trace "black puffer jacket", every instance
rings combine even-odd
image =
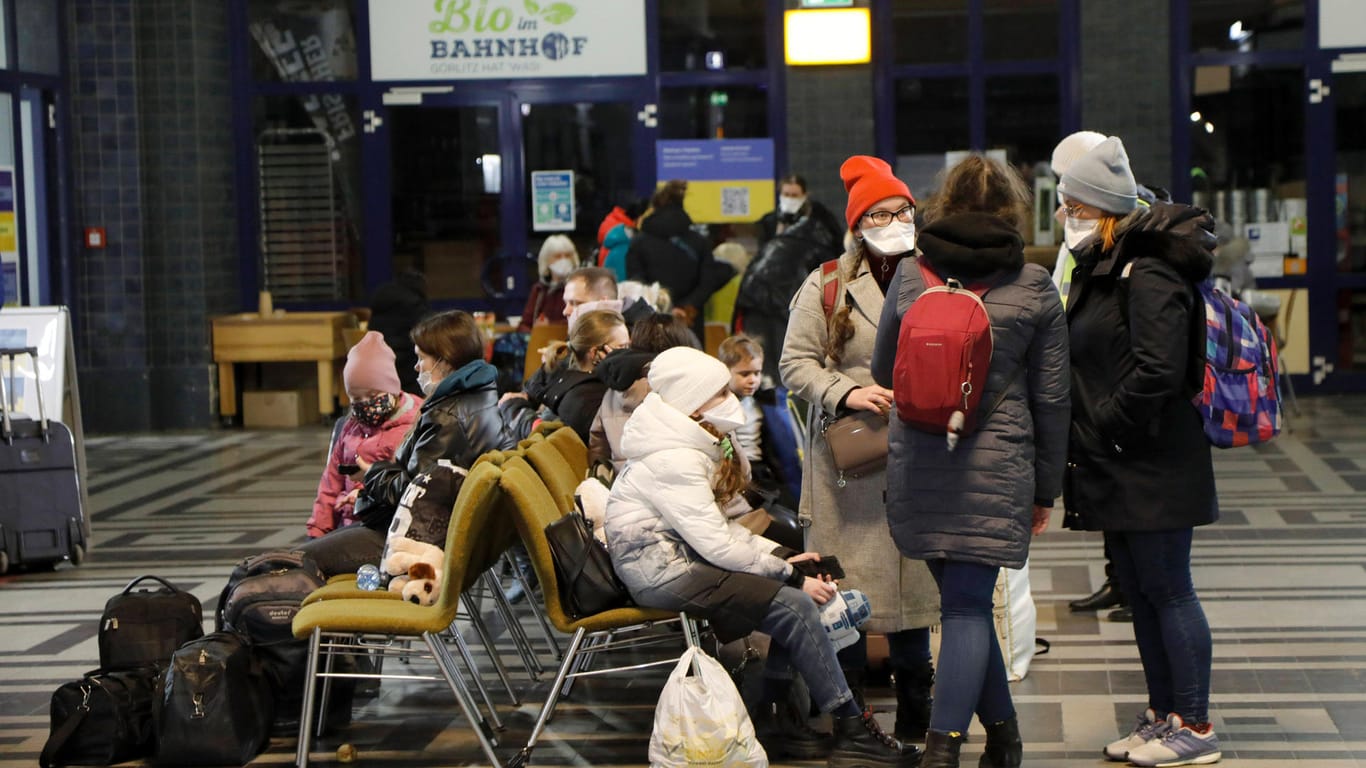
[[[581,371],[570,364],[543,366],[524,387],[527,398],[511,398],[499,406],[509,432],[516,441],[529,436],[538,418],[557,420],[574,429],[587,444],[592,423],[608,386],[593,373]]]
[[[808,275],[823,262],[838,258],[842,250],[839,238],[814,219],[808,218],[764,244],[746,269],[738,289],[736,306],[737,312],[786,318],[794,295]]]
[[[1097,243],[1078,254],[1067,312],[1071,343],[1072,415],[1068,466],[1064,487],[1067,527],[1088,530],[1170,530],[1208,524],[1218,517],[1210,446],[1189,397],[1203,360],[1193,353],[1203,328],[1203,307],[1193,284],[1209,276],[1212,258],[1198,238],[1157,229],[1151,211],[1140,209],[1119,223],[1116,246],[1103,253]]]
[[[637,235],[632,241],[627,254],[628,279],[648,283],[658,282],[669,291],[676,307],[694,307],[699,313],[707,299],[735,275],[734,268],[727,263],[716,260],[706,239],[691,229],[692,221],[681,206],[666,206],[655,211],[643,220]],[[694,331],[700,331],[700,322]]]
[[[445,459],[460,467],[469,468],[480,455],[491,450],[505,450],[515,446],[515,440],[508,434],[497,406],[496,369],[480,359],[448,375],[423,404],[417,422],[397,450],[393,461],[375,463],[366,473],[363,486],[355,507],[355,516],[371,529],[382,531],[387,530],[404,490],[412,478]]]

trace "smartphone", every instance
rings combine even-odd
[[[340,474],[348,476],[358,473],[360,468],[356,463],[339,463],[337,466],[337,470]]]
[[[845,573],[841,566],[837,557],[833,555],[822,555],[821,559],[816,562],[817,571],[822,574],[827,574],[836,580],[845,578]]]

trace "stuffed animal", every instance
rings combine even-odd
[[[444,555],[443,551],[452,508],[467,471],[442,459],[433,469],[415,476],[403,493],[388,531],[380,566],[381,571],[390,577],[388,590],[401,594],[405,600],[421,605],[433,605],[439,598],[443,573]]]
[[[389,539],[388,550],[380,569],[390,576],[389,591],[401,594],[404,600],[421,605],[433,605],[440,595],[442,569],[444,554],[441,548],[401,536]]]

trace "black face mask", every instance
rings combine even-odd
[[[383,393],[364,400],[353,401],[350,406],[352,417],[362,424],[372,427],[376,427],[384,423],[395,408],[396,400],[394,395],[387,393]]]

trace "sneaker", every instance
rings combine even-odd
[[[1217,737],[1212,729],[1206,734],[1200,734],[1185,726],[1179,714],[1171,713],[1167,719],[1168,731],[1159,739],[1155,739],[1129,752],[1128,759],[1131,764],[1145,768],[1168,768],[1176,766],[1213,764],[1221,760],[1222,755]]]
[[[1137,716],[1137,722],[1134,728],[1128,735],[1109,744],[1102,750],[1104,755],[1108,760],[1122,762],[1127,761],[1130,752],[1165,734],[1168,727],[1167,720],[1159,719],[1153,709],[1149,708]]]

